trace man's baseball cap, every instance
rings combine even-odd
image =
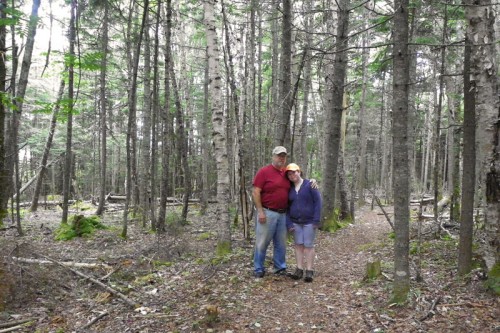
[[[278,155],[283,153],[287,154],[287,151],[285,147],[281,146],[276,146],[273,150],[273,152],[272,150],[273,155]]]

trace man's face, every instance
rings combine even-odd
[[[282,153],[278,155],[273,155],[273,164],[276,168],[280,169],[285,168],[286,164],[287,155],[286,153]]]

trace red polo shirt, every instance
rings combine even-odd
[[[252,185],[261,189],[261,200],[262,206],[273,209],[286,209],[288,206],[288,194],[290,187],[290,182],[286,177],[285,170],[278,170],[271,164],[260,169],[255,176]]]

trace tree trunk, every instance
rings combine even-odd
[[[409,253],[409,184],[408,141],[408,96],[409,80],[408,27],[408,0],[395,0],[395,8],[393,33],[393,68],[394,72],[393,79],[393,117],[392,124],[393,146],[393,184],[395,239],[394,244],[394,268],[393,301],[397,303],[406,302],[410,288]]]
[[[151,86],[151,43],[149,31],[148,27],[144,32],[144,77],[143,82],[144,96],[142,118],[143,116],[142,137],[140,153],[141,157],[142,167],[139,168],[139,190],[141,194],[140,203],[140,207],[142,222],[142,226],[146,227],[148,218],[150,211],[150,204],[151,200],[150,195],[151,190],[149,186],[151,166],[151,131],[152,121],[151,117],[152,109]],[[146,15],[146,26],[149,26],[149,19]]]
[[[281,108],[280,106],[279,122],[276,131],[275,145],[282,145],[290,148],[291,139],[290,136],[290,116],[293,103],[291,85],[291,73],[292,69],[291,65],[292,47],[292,4],[291,0],[283,0],[282,17],[281,55],[280,76],[281,80],[279,86],[280,88],[279,97]]]
[[[74,67],[76,35],[76,9],[77,5],[76,0],[71,0],[71,14],[69,32],[69,55],[70,61],[68,65],[68,110],[66,140],[66,148],[64,168],[63,190],[62,217],[62,224],[68,224],[68,211],[69,209],[68,204],[71,188],[72,149],[73,114],[74,92]]]
[[[204,2],[205,15],[204,22],[206,27],[208,60],[210,81],[210,89],[212,100],[212,109],[213,139],[215,151],[215,156],[217,168],[217,215],[219,223],[218,228],[218,251],[223,252],[231,249],[231,233],[229,211],[229,172],[229,168],[227,155],[225,117],[222,106],[221,93],[222,84],[219,69],[219,44],[217,36],[215,13],[215,0],[208,0]]]
[[[461,205],[460,220],[460,233],[458,253],[458,273],[463,276],[468,274],[471,270],[472,264],[472,251],[474,218],[473,213],[474,207],[475,185],[476,145],[475,147],[476,126],[475,103],[475,94],[471,89],[470,74],[471,58],[471,42],[467,34],[465,39],[464,60],[464,67],[463,74],[464,84],[463,88],[464,98],[463,140],[463,164]]]
[[[6,157],[5,136],[5,129],[6,109],[4,103],[0,103],[0,228],[3,224],[3,219],[8,215],[7,207],[9,198],[8,185],[9,182]],[[0,94],[6,94],[6,78],[7,74],[6,65],[6,57],[0,57]],[[6,27],[4,24],[0,24],[0,51],[2,54],[6,54]],[[7,2],[6,0],[0,0],[0,19],[5,21],[7,16],[6,14]]]
[[[151,134],[151,154],[150,177],[150,214],[151,226],[153,230],[156,230],[156,192],[157,158],[158,141],[157,138],[157,121],[159,113],[159,106],[160,100],[159,91],[160,87],[159,80],[159,32],[162,3],[162,1],[158,0],[157,5],[155,23],[154,51],[153,68],[153,102]]]
[[[172,87],[174,93],[174,97],[176,109],[176,119],[178,134],[178,141],[177,145],[179,150],[180,160],[182,167],[184,193],[183,198],[183,207],[181,217],[183,222],[187,222],[188,204],[191,193],[191,177],[188,160],[188,140],[186,132],[183,111],[176,81],[176,79],[172,62],[171,61],[170,71]]]
[[[357,144],[355,156],[355,168],[353,174],[353,189],[352,193],[353,199],[357,196],[358,205],[364,205],[364,196],[363,192],[365,187],[365,178],[367,158],[366,157],[366,127],[365,123],[367,86],[367,71],[368,53],[367,42],[370,38],[371,35],[369,30],[362,36],[362,45],[363,49],[362,54],[362,75],[361,80],[362,82],[360,108],[358,117],[357,136]],[[352,208],[351,214],[354,218],[354,211]],[[366,19],[368,19],[367,14]]]
[[[129,113],[128,117],[126,151],[127,149],[127,169],[126,192],[126,199],[125,203],[122,228],[121,237],[126,238],[127,236],[128,222],[128,212],[132,193],[137,193],[134,189],[136,186],[136,176],[135,145],[136,114],[137,92],[137,81],[139,62],[139,58],[143,35],[149,4],[149,0],[145,0],[140,30],[134,51],[131,82],[129,88],[129,96],[128,101]]]
[[[201,150],[202,160],[206,162],[202,164],[201,184],[200,211],[200,215],[205,215],[208,205],[209,188],[208,171],[208,165],[207,161],[209,160],[210,144],[209,133],[208,129],[210,117],[209,116],[209,78],[208,63],[205,64],[204,79],[204,83],[203,87],[204,91],[203,108],[203,122],[201,125]],[[206,58],[208,62],[208,57],[206,54]]]
[[[434,134],[434,146],[435,162],[433,166],[433,178],[434,200],[434,221],[439,234],[441,228],[439,228],[439,214],[437,205],[439,197],[439,190],[440,186],[439,182],[441,178],[440,176],[441,148],[440,141],[441,143],[441,120],[444,90],[445,61],[446,47],[442,46],[440,55],[439,84],[439,91],[438,102]],[[445,6],[443,22],[443,27],[441,43],[446,46],[446,42],[448,19],[448,14],[447,5],[445,2]]]
[[[166,0],[166,7],[165,38],[165,89],[164,96],[165,104],[161,113],[162,121],[162,168],[160,190],[160,198],[158,218],[156,225],[157,232],[164,232],[166,227],[165,221],[166,217],[166,208],[168,192],[169,160],[170,152],[169,143],[171,130],[170,107],[170,77],[171,57],[171,41],[172,19],[172,11],[171,0]]]
[[[109,9],[108,1],[103,2],[104,9],[102,31],[102,56],[99,82],[100,80],[100,86],[99,90],[100,94],[99,104],[100,108],[100,124],[101,146],[100,175],[99,202],[95,215],[102,215],[104,211],[105,198],[106,194],[107,154],[107,109],[106,86],[107,57],[108,53],[108,7]]]
[[[499,156],[500,148],[499,144],[500,138],[499,112],[500,108],[496,51],[495,45],[494,26],[496,16],[491,0],[481,0],[473,2],[466,1],[465,15],[469,24],[467,31],[472,40],[471,51],[471,85],[475,95],[475,105],[478,123],[476,135],[478,142],[477,156],[481,165],[479,172],[481,176],[481,188],[485,188],[486,206],[487,204],[485,225],[486,241],[482,249],[484,259],[489,270],[495,269],[497,276],[492,276],[492,279],[499,279],[498,275],[500,263],[500,160]]]
[[[335,195],[337,179],[338,165],[338,158],[340,150],[341,125],[343,106],[344,84],[347,68],[347,54],[345,50],[348,44],[349,12],[346,0],[339,0],[338,5],[337,40],[336,47],[336,52],[334,60],[333,72],[326,80],[331,80],[332,90],[330,93],[331,100],[328,102],[324,125],[324,151],[323,174],[323,210],[322,215],[327,225],[334,221],[335,213]]]
[[[39,198],[43,183],[43,181],[47,168],[47,162],[49,157],[56,126],[58,116],[61,104],[62,97],[64,93],[65,80],[61,80],[57,99],[52,116],[50,127],[45,146],[40,167],[40,171],[37,176],[37,180],[31,206],[29,211],[33,212],[37,211]]]

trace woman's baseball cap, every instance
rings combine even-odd
[[[300,173],[300,168],[297,164],[293,163],[291,163],[286,167],[286,171],[299,171]]]

